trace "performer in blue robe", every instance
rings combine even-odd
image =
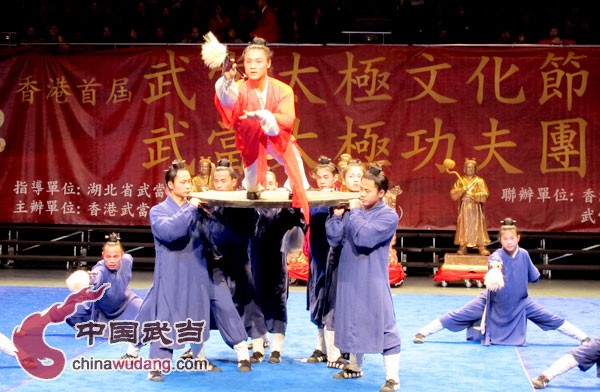
[[[245,265],[248,258],[248,241],[251,225],[249,221],[252,215],[251,210],[202,205],[200,212],[200,220],[199,227],[204,245],[204,254],[207,261],[209,274],[212,284],[210,291],[210,329],[219,331],[225,343],[236,352],[238,364],[237,369],[241,372],[247,372],[252,370],[247,342],[248,336],[244,323],[232,296],[238,288],[234,277],[240,274],[239,270],[245,271]],[[216,191],[233,191],[237,186],[238,174],[229,161],[222,158],[212,170],[210,188]],[[193,359],[193,352],[190,348],[179,359]],[[214,365],[210,371],[220,371]],[[240,273],[245,278],[245,272]]]
[[[201,230],[206,242],[205,251],[210,277],[212,282],[210,303],[211,307],[211,329],[218,329],[225,343],[236,351],[238,362],[238,370],[242,372],[251,371],[251,367],[247,343],[248,335],[243,321],[233,300],[232,289],[237,289],[231,275],[235,276],[236,264],[247,257],[247,244],[248,234],[243,234],[247,229],[247,215],[243,214],[246,210],[227,209],[220,207],[214,207],[209,209],[205,208],[201,214]],[[241,216],[235,212],[242,212]]]
[[[389,245],[397,229],[399,217],[382,199],[388,189],[388,179],[379,167],[372,167],[362,176],[359,197],[350,201],[349,210],[342,208],[335,208],[334,213],[326,222],[327,239],[332,248],[340,248],[335,311],[335,345],[343,352],[351,353],[350,364],[333,377],[340,379],[362,377],[362,365],[365,353],[383,353],[386,381],[379,391],[385,392],[399,390],[400,337],[397,328],[389,280],[388,267]]]
[[[263,315],[267,331],[272,334],[271,353],[269,359],[269,363],[280,363],[283,349],[287,323],[288,276],[287,263],[282,252],[282,240],[287,231],[296,226],[303,226],[301,213],[299,209],[287,208],[255,208],[256,224],[255,231],[251,239],[250,248],[253,281],[256,289],[257,301]]]
[[[255,299],[262,315],[267,332],[272,335],[269,363],[280,363],[282,354],[287,326],[288,274],[287,264],[282,249],[282,241],[287,231],[293,227],[302,225],[302,215],[298,209],[290,208],[254,208],[253,213],[254,230],[251,235],[249,246],[251,278],[256,295]],[[275,173],[269,170],[266,174],[265,190],[289,192],[286,188],[280,188]],[[258,345],[262,342],[253,340],[252,346],[254,351],[253,355],[254,361],[262,361],[260,355],[264,353]]]
[[[210,282],[199,229],[198,199],[189,197],[192,188],[191,177],[183,162],[174,162],[167,172],[165,178],[168,194],[164,201],[151,208],[150,213],[151,228],[154,238],[156,256],[153,283],[141,307],[137,319],[141,322],[156,322],[169,323],[171,330],[165,335],[173,342],[166,344],[160,341],[153,341],[150,346],[150,358],[172,358],[173,350],[183,348],[183,344],[177,343],[175,323],[185,323],[189,318],[199,335],[193,339],[194,357],[200,350],[200,344],[209,339],[210,295]],[[150,381],[165,381],[160,370],[152,370],[149,375]]]
[[[495,251],[487,260],[491,270],[497,267],[503,276],[503,287],[489,288],[461,308],[450,312],[430,323],[418,332],[414,339],[414,343],[423,343],[426,336],[446,328],[454,332],[469,328],[467,336],[469,340],[481,339],[481,343],[485,345],[495,344],[520,346],[526,344],[526,332],[528,319],[544,330],[556,330],[581,341],[589,339],[587,335],[562,317],[547,310],[528,297],[528,284],[539,281],[540,275],[526,250],[518,246],[520,236],[512,218],[506,218],[500,230],[499,236],[502,248]]]
[[[131,273],[133,266],[133,257],[125,252],[117,234],[113,233],[108,236],[108,241],[102,246],[102,259],[96,263],[86,278],[84,274],[85,285],[91,285],[94,291],[107,282],[110,286],[99,300],[91,303],[85,303],[78,306],[76,313],[65,321],[72,327],[79,322],[93,321],[107,323],[111,320],[134,320],[142,303],[142,298],[128,288],[131,281]],[[104,337],[108,336],[108,329],[106,329]]]
[[[327,260],[325,282],[325,300],[323,306],[323,314],[322,319],[324,326],[324,338],[327,351],[327,367],[332,368],[341,368],[347,364],[346,360],[348,352],[343,352],[334,344],[335,340],[335,315],[337,291],[338,273],[338,269],[341,247],[331,248]],[[349,158],[344,167],[340,166],[342,175],[341,182],[341,190],[347,192],[360,192],[361,180],[364,173],[364,168],[360,160]]]
[[[326,237],[325,223],[330,214],[330,207],[312,207],[308,238],[310,254],[309,273],[307,284],[307,308],[310,313],[310,321],[317,326],[317,341],[314,352],[305,360],[310,363],[326,362],[334,364],[341,357],[340,352],[331,344],[335,352],[328,358],[327,342],[325,336],[325,325],[324,316],[328,301],[326,278],[327,265],[330,252],[330,247]],[[327,157],[320,155],[317,166],[313,169],[311,176],[316,181],[319,191],[326,192],[335,191],[339,175],[339,168]],[[330,334],[332,341],[334,336],[332,330]]]
[[[255,226],[254,209],[222,207],[205,207],[203,213],[203,235],[209,244],[207,252],[210,261],[214,286],[211,307],[218,328],[223,336],[236,351],[238,355],[238,365],[242,364],[238,369],[252,369],[246,362],[248,355],[246,341],[247,337],[251,337],[254,353],[248,360],[252,363],[261,363],[264,358],[264,343],[263,338],[267,331],[263,314],[256,299],[257,295],[252,274],[249,252],[249,241]],[[217,164],[213,176],[213,187],[215,191],[234,191],[237,187],[239,175],[227,159],[221,159]],[[242,352],[240,343],[242,336],[246,351]],[[225,283],[230,291],[225,293]],[[237,311],[237,318],[233,311]]]
[[[111,320],[134,320],[139,310],[143,299],[129,289],[129,284],[131,280],[133,260],[132,256],[124,253],[123,247],[117,234],[113,233],[108,236],[108,240],[103,246],[102,255],[103,259],[97,262],[89,273],[88,282],[95,291],[105,283],[110,283],[110,287],[100,299],[92,303],[86,303],[78,305],[76,313],[65,320],[71,326],[81,322],[91,321],[107,323]],[[109,332],[107,328],[105,335]]]

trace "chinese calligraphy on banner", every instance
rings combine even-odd
[[[297,120],[293,131],[309,171],[320,154],[336,159],[345,152],[365,162],[384,161],[392,186],[398,184],[405,190],[396,203],[402,215],[400,229],[454,229],[456,210],[448,192],[454,179],[444,171],[443,160],[451,157],[461,168],[464,158],[475,158],[492,194],[485,205],[489,226],[494,229],[507,214],[518,220],[523,231],[597,231],[600,227],[600,156],[595,153],[600,143],[600,77],[600,48],[586,47],[545,48],[370,46],[276,46],[271,75],[291,85],[296,93]],[[232,129],[223,129],[213,105],[214,83],[219,74],[208,70],[202,63],[199,47],[177,46],[147,47],[56,55],[39,48],[7,48],[0,50],[0,160],[3,164],[0,221],[14,223],[148,225],[148,209],[164,197],[164,170],[173,159],[185,159],[193,175],[199,170],[199,157],[227,158],[241,169]],[[233,46],[228,48],[239,57],[243,48]]]

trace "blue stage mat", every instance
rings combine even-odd
[[[122,344],[111,345],[103,339],[90,349],[83,340],[74,339],[74,330],[65,324],[51,324],[46,331],[47,342],[65,352],[68,358],[67,367],[60,377],[52,381],[40,381],[31,377],[20,368],[14,358],[0,354],[0,391],[62,391],[128,388],[139,390],[194,390],[223,392],[228,391],[295,391],[318,390],[336,392],[359,391],[377,391],[384,382],[383,361],[381,355],[371,354],[366,355],[363,378],[351,380],[332,380],[335,370],[326,368],[324,364],[308,364],[300,361],[312,353],[316,338],[316,327],[310,323],[308,313],[305,309],[305,293],[292,292],[289,299],[289,325],[281,364],[263,363],[255,366],[251,373],[237,373],[234,352],[224,344],[217,331],[211,331],[211,339],[207,342],[206,353],[211,360],[223,368],[223,373],[196,373],[174,372],[167,376],[165,383],[153,383],[146,380],[146,372],[115,371],[111,372],[90,371],[76,372],[71,369],[72,360],[79,357],[118,358],[125,352],[126,346]],[[533,324],[529,325],[527,347],[494,346],[486,347],[465,340],[465,332],[442,331],[429,337],[424,345],[412,344],[412,338],[420,327],[435,318],[466,303],[473,296],[399,294],[394,298],[399,329],[403,340],[400,377],[402,391],[498,391],[504,392],[533,391],[528,378],[535,376],[558,358],[577,346],[577,342],[555,331],[543,331]],[[0,332],[11,336],[12,329],[31,313],[40,311],[57,302],[62,302],[69,293],[63,288],[17,287],[0,286],[0,301],[3,305]],[[599,334],[600,299],[572,298],[544,298],[535,299],[550,310],[562,315],[594,337]],[[548,387],[548,391],[596,391],[600,389],[600,379],[595,377],[595,368],[585,373],[575,369],[553,381]],[[142,348],[141,356],[147,356],[148,348]],[[135,290],[143,296],[146,290]],[[177,358],[182,351],[175,352]]]

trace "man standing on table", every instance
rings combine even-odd
[[[284,167],[292,188],[292,206],[302,208],[308,222],[309,209],[305,191],[309,186],[305,173],[302,159],[292,135],[295,117],[294,93],[290,86],[267,75],[271,65],[272,52],[264,39],[256,37],[243,51],[244,70],[247,77],[236,81],[236,63],[232,64],[230,69],[224,67],[223,74],[215,84],[216,93],[215,104],[225,128],[235,128],[236,146],[242,157],[248,199],[258,199],[266,178],[267,166],[267,156],[270,155]]]

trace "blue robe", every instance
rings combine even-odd
[[[534,265],[525,249],[519,248],[514,258],[502,249],[496,250],[488,259],[500,258],[503,263],[502,272],[504,276],[505,286],[497,291],[486,290],[463,307],[448,313],[439,319],[445,328],[455,332],[472,326],[481,320],[485,312],[485,329],[481,343],[485,345],[495,344],[520,346],[526,344],[527,318],[545,330],[556,329],[564,323],[564,318],[550,312],[545,309],[528,297],[528,283],[533,283],[540,279],[540,273]]]
[[[211,208],[213,209],[201,211],[201,227],[202,237],[205,242],[205,253],[212,283],[211,294],[211,329],[218,329],[225,343],[231,347],[249,338],[242,317],[244,308],[238,309],[232,296],[244,285],[238,285],[240,274],[246,280],[245,266],[248,262],[249,213],[244,209],[237,209],[218,207]]]
[[[395,211],[381,201],[369,209],[355,208],[347,212],[342,217],[333,215],[326,222],[327,239],[332,248],[341,248],[339,261],[335,310],[335,344],[342,352],[359,353],[379,353],[392,354],[400,352],[400,337],[398,333],[389,281],[388,266],[389,245],[396,231],[399,218]]]
[[[309,278],[307,284],[307,307],[310,312],[310,317],[311,321],[320,328],[324,326],[323,316],[325,311],[327,297],[326,274],[329,252],[330,248],[326,238],[325,227],[325,223],[329,215],[329,207],[315,207],[311,209],[310,233],[309,237],[310,249],[310,263]]]
[[[301,215],[299,209],[265,208],[254,209],[257,215],[255,231],[252,238],[250,248],[252,277],[256,290],[256,299],[264,318],[265,325],[269,333],[278,333],[285,334],[287,327],[288,272],[287,265],[282,248],[282,240],[287,231],[296,226],[301,226]]]
[[[169,196],[162,202],[151,208],[150,213],[151,230],[154,237],[156,255],[153,282],[143,302],[137,319],[142,322],[147,321],[156,321],[169,322],[172,331],[166,335],[173,340],[173,344],[164,346],[156,341],[151,344],[150,356],[154,358],[172,356],[172,350],[183,348],[184,344],[177,344],[174,323],[185,322],[188,317],[195,322],[205,321],[206,325],[201,338],[204,342],[209,338],[210,296],[210,282],[198,225],[199,217],[198,209],[186,202],[180,206]]]
[[[215,276],[215,267],[220,270],[230,289],[233,301],[244,325],[247,335],[254,339],[263,336],[267,331],[264,316],[257,300],[257,289],[253,279],[249,244],[255,224],[254,210],[248,209],[215,207],[212,211],[212,215],[206,219],[204,229],[213,249],[212,253],[218,258],[213,264],[213,276]],[[221,278],[216,278],[215,284]]]
[[[105,293],[102,298],[95,302],[78,305],[77,312],[66,320],[69,325],[73,326],[77,323],[89,321],[103,322],[107,322],[111,320],[134,320],[140,307],[142,300],[138,295],[131,291],[128,286],[131,280],[133,259],[130,254],[124,254],[119,269],[112,271],[106,267],[104,260],[98,261],[92,269],[92,286],[95,291],[102,285],[106,283],[111,283],[110,287]]]

